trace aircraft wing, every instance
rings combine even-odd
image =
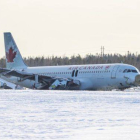
[[[11,70],[4,68],[5,69],[0,68],[0,74],[7,77],[11,77],[12,76],[17,77],[19,78],[18,82],[21,82],[28,79],[29,80],[33,80],[35,81],[37,76],[37,83],[39,83],[42,85],[35,88],[40,89],[64,89],[62,88],[66,89],[73,88],[71,89],[79,88],[80,84],[81,83],[76,80],[75,82],[73,79],[67,78],[58,77],[54,77],[43,75],[42,75],[31,73],[26,72],[17,70]]]

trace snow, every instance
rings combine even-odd
[[[126,140],[140,140],[140,92],[130,89],[124,92],[120,91],[47,91],[25,90],[0,90],[0,140],[60,140],[119,140],[117,139]]]

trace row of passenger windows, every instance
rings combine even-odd
[[[111,71],[84,71],[82,72],[78,72],[81,73],[107,73]]]
[[[109,71],[79,71],[78,74],[91,73],[108,73],[111,71],[107,70]],[[46,74],[42,73],[39,75],[46,75],[59,74],[72,74],[72,72],[51,72],[47,73],[44,73]],[[125,73],[130,73],[128,72],[139,73],[135,70],[131,69],[126,69],[122,72]]]
[[[78,74],[89,73],[109,73],[111,71],[82,71],[77,73],[80,73]],[[39,75],[44,75],[57,74],[72,74],[72,72],[50,72],[45,74],[41,74]]]
[[[122,72],[125,73],[130,73],[128,72],[139,73],[135,70],[131,69],[126,69]]]

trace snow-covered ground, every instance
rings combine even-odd
[[[108,92],[100,91],[45,91],[25,90],[21,91],[9,90],[1,90],[0,93],[0,140],[61,140],[59,139],[66,140],[140,140],[140,92],[132,92],[130,89],[129,92],[113,91]]]

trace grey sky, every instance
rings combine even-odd
[[[133,53],[140,52],[140,0],[0,0],[0,57],[4,56],[4,49],[3,32],[11,32],[21,52],[22,56],[49,56],[53,54],[56,55],[63,55],[82,54],[91,53],[95,54],[100,52],[100,47],[105,45],[105,53],[118,53],[125,54],[128,50]]]

